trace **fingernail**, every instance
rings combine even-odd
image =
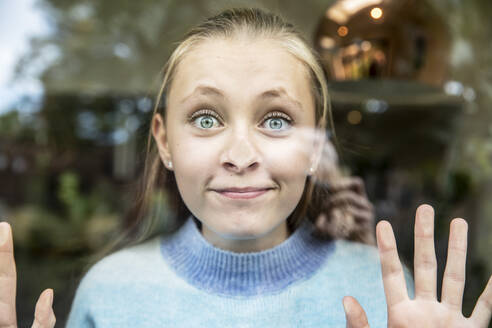
[[[349,313],[350,309],[350,305],[349,304],[350,302],[346,300],[348,299],[344,298],[343,300],[343,304],[345,312],[345,313]]]
[[[2,246],[7,241],[9,234],[9,227],[8,223],[4,222],[0,222],[0,246]]]
[[[433,207],[427,204],[423,204],[422,206],[421,204],[421,209],[424,215],[429,216],[434,215],[434,211]]]

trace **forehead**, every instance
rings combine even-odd
[[[206,84],[222,90],[227,94],[246,97],[270,89],[283,89],[291,96],[302,102],[311,102],[311,86],[308,69],[302,62],[287,51],[277,41],[264,39],[257,40],[245,39],[213,39],[202,42],[187,53],[179,64],[170,91],[169,98],[179,97],[190,93],[199,85]]]

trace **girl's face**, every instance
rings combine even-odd
[[[308,72],[302,63],[272,40],[235,40],[213,39],[202,43],[184,57],[179,65],[167,99],[166,123],[158,113],[155,117],[152,127],[161,158],[166,166],[171,161],[180,194],[186,205],[196,218],[202,222],[202,234],[210,242],[220,248],[238,252],[248,252],[268,249],[284,241],[288,236],[286,219],[293,212],[303,193],[309,168],[314,165],[315,141],[308,137],[315,127],[315,107]]]

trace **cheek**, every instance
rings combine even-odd
[[[279,218],[284,219],[290,215],[298,204],[302,196],[306,184],[307,170],[310,164],[309,145],[285,140],[281,142],[277,141],[265,148],[264,159],[265,166],[272,179],[276,181],[280,187],[280,192],[277,206],[273,206]]]
[[[202,140],[199,138],[188,138],[185,136],[179,140],[181,141],[176,144],[175,150],[173,152],[176,163],[180,169],[188,170],[194,167],[203,167],[214,161],[217,156],[217,147],[214,147],[210,141]]]
[[[280,175],[286,178],[299,179],[304,180],[309,165],[310,151],[309,145],[295,140],[275,140],[275,142],[271,142],[265,145],[263,152],[265,165],[273,175]]]
[[[172,140],[170,143],[171,152],[173,156],[173,160],[175,161],[179,168],[186,169],[191,166],[201,166],[211,159],[214,153],[214,148],[213,141],[208,138],[200,137],[193,135],[189,128],[186,124],[175,124],[172,133]]]
[[[195,138],[184,135],[177,136],[179,141],[174,144],[172,151],[175,170],[174,171],[179,190],[185,200],[198,199],[198,195],[202,192],[201,188],[205,186],[207,181],[211,176],[218,163],[218,148],[209,140],[199,138]]]

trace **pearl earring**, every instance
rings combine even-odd
[[[169,169],[172,169],[173,167],[173,165],[171,161],[168,161],[168,165]]]
[[[314,168],[312,167],[309,168],[309,173],[312,174],[314,173]]]

